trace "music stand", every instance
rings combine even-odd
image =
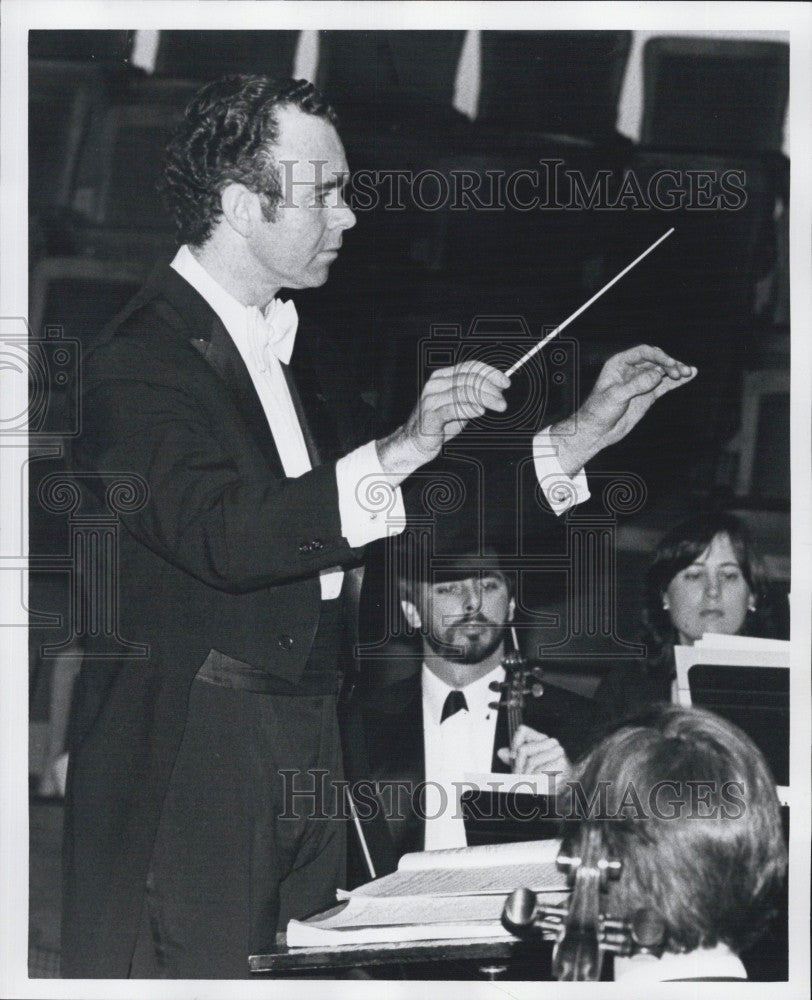
[[[461,788],[460,801],[468,846],[474,846],[525,841],[547,840],[561,837],[561,822],[556,809],[555,788],[542,776],[528,776],[495,773],[491,774],[465,774],[464,779],[468,784],[468,788]]]
[[[745,732],[762,752],[776,779],[778,796],[783,805],[789,802],[789,648],[709,648],[701,646],[676,646],[675,653],[677,676],[677,702],[684,706],[694,705],[706,708],[727,719]]]

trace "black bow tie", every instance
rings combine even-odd
[[[451,690],[448,695],[443,706],[440,723],[444,722],[448,717],[452,716],[461,710],[467,710],[467,703],[463,692],[459,690]]]

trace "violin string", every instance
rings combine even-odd
[[[517,706],[509,705],[508,710],[508,723],[509,745],[512,747],[514,737],[517,730],[521,724],[521,709]]]
[[[512,749],[514,736],[522,722],[523,678],[522,676],[521,683],[518,687],[518,692],[512,691],[508,700],[508,725],[509,745]],[[521,655],[515,626],[511,623],[510,628],[511,638],[515,652],[520,659]],[[511,687],[514,687],[514,679],[516,675],[511,676]]]

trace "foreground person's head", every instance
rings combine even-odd
[[[737,954],[760,935],[770,914],[773,899],[785,876],[787,856],[774,780],[761,753],[743,731],[708,711],[662,705],[631,721],[602,741],[576,768],[562,808],[574,824],[568,839],[569,853],[577,855],[589,831],[599,831],[604,857],[621,861],[622,871],[617,881],[610,881],[600,909],[614,916],[629,919],[638,909],[647,909],[666,927],[665,950],[678,953],[724,944]]]

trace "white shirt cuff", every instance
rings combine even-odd
[[[556,446],[552,444],[548,427],[534,435],[533,444],[533,458],[538,481],[553,512],[558,516],[588,499],[590,495],[585,472],[583,468],[572,477],[568,476],[561,467]]]
[[[379,462],[374,440],[338,460],[336,464],[336,476],[342,533],[351,547],[360,547],[380,538],[400,533],[405,525],[405,511],[401,490],[398,485],[391,485]]]

